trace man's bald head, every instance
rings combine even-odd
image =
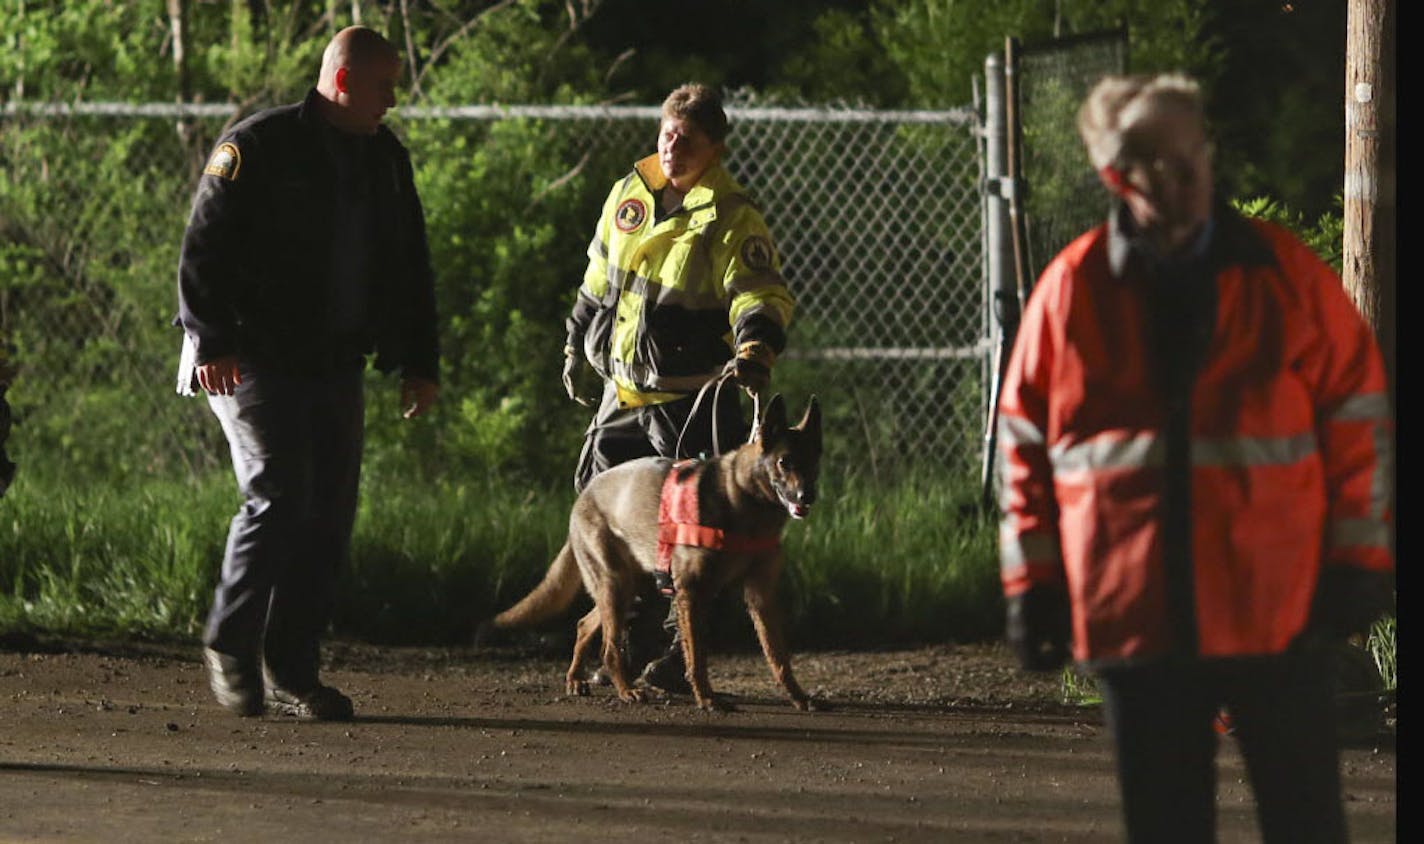
[[[339,31],[325,48],[317,89],[327,104],[322,112],[328,121],[344,131],[366,134],[375,133],[386,110],[394,106],[394,89],[401,70],[399,52],[385,37],[367,27],[353,26]]]
[[[344,67],[362,67],[375,61],[399,61],[399,52],[386,38],[373,30],[362,26],[352,26],[343,29],[334,36],[324,50],[320,74],[321,81],[333,80],[338,69]]]

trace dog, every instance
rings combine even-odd
[[[568,537],[542,580],[526,597],[488,622],[495,630],[533,626],[556,616],[572,605],[581,584],[596,604],[579,622],[566,682],[568,694],[587,695],[590,691],[582,663],[596,633],[602,635],[602,663],[622,701],[644,701],[646,692],[630,683],[620,643],[629,606],[659,569],[669,573],[688,679],[699,709],[730,709],[714,697],[709,683],[704,650],[697,634],[714,597],[727,585],[741,581],[746,606],[770,670],[795,707],[804,711],[814,706],[793,675],[776,593],[784,560],[779,539],[789,518],[804,519],[815,500],[822,445],[820,407],[813,396],[800,423],[788,426],[784,400],[777,394],[770,399],[751,441],[716,458],[700,462],[647,457],[620,464],[594,478],[576,500],[571,511]],[[690,489],[697,517],[681,523],[669,522],[669,501],[663,490],[677,482]],[[686,496],[673,509],[689,510]]]

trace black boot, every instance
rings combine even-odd
[[[663,654],[645,667],[639,679],[645,684],[671,694],[692,694],[692,688],[687,678],[682,644],[680,638],[675,636],[673,641]]]

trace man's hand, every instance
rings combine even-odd
[[[1023,593],[1008,597],[1006,637],[1022,668],[1027,671],[1054,671],[1062,667],[1068,658],[1068,644],[1071,637],[1070,609],[1067,595],[1061,588],[1040,585],[1031,587]]]
[[[597,374],[581,353],[571,346],[566,346],[562,375],[562,381],[567,394],[570,399],[586,407],[593,407],[596,403],[596,398],[590,394],[592,385],[597,378]]]
[[[435,403],[439,390],[438,384],[430,379],[412,376],[402,378],[400,384],[400,404],[403,418],[410,419],[423,415]]]
[[[236,387],[242,383],[237,356],[229,355],[214,360],[205,364],[198,364],[195,369],[198,382],[202,389],[210,395],[219,395],[230,396],[234,394]]]

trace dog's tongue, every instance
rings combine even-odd
[[[804,518],[809,512],[809,507],[801,504],[788,503],[787,507],[790,514],[793,518],[800,519]]]

